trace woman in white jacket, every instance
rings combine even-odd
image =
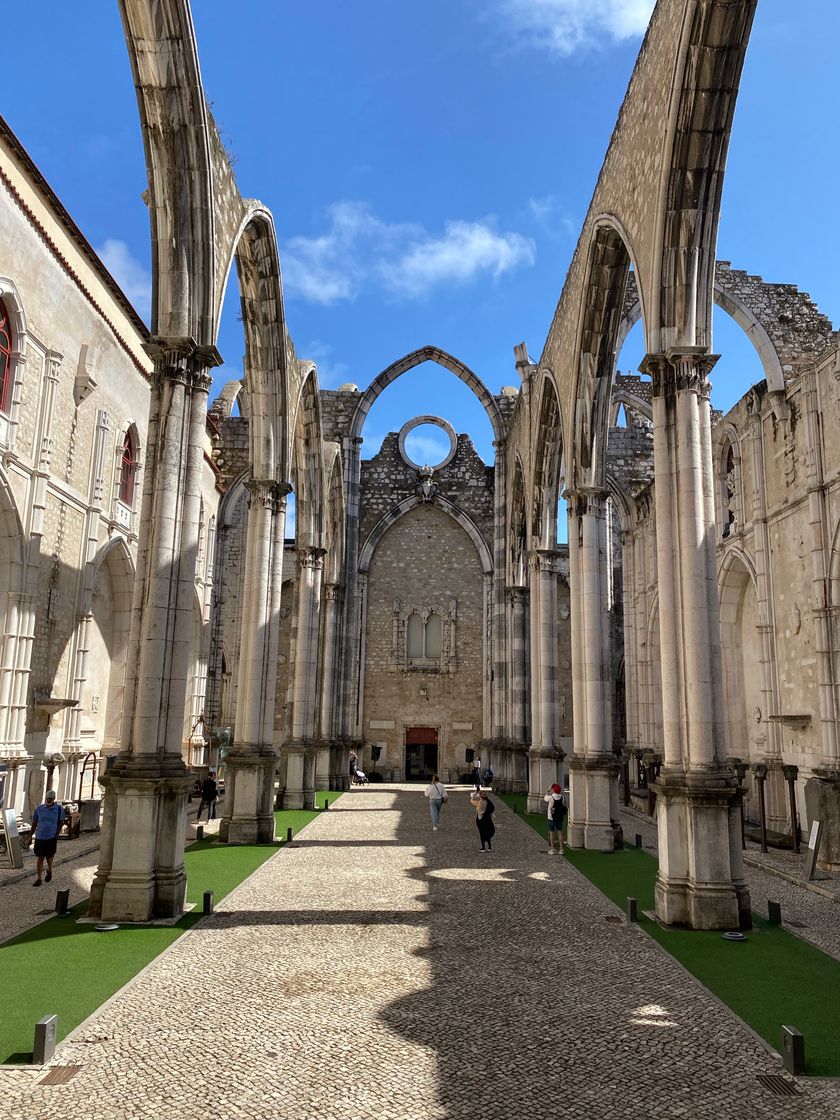
[[[430,809],[433,831],[439,830],[440,826],[440,818],[441,806],[447,799],[447,793],[444,784],[439,782],[438,775],[434,774],[431,784],[425,789],[424,794],[429,800]]]

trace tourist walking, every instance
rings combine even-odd
[[[493,822],[494,804],[484,792],[477,791],[469,798],[476,811],[476,822],[481,842],[481,851],[492,851],[492,838],[495,832],[495,827]]]
[[[547,854],[555,854],[555,838],[557,843],[556,851],[563,855],[564,848],[563,833],[563,827],[566,815],[566,806],[563,789],[559,784],[554,783],[543,799],[547,804],[547,815],[549,839],[549,846]]]
[[[448,800],[447,792],[445,787],[439,780],[437,773],[435,773],[430,784],[423,793],[429,800],[430,811],[433,831],[438,831],[440,827],[440,816],[442,804]]]
[[[481,778],[482,772],[482,766],[480,757],[474,761],[473,785],[477,794],[480,791],[482,782]]]
[[[218,786],[214,775],[211,773],[206,777],[202,783],[202,797],[196,818],[196,822],[200,821],[202,810],[206,805],[208,809],[207,821],[215,819],[216,811],[216,804],[218,797]]]
[[[34,838],[34,852],[37,859],[36,879],[32,885],[37,886],[42,885],[42,873],[45,860],[47,865],[46,882],[51,882],[53,861],[57,848],[58,834],[65,818],[65,809],[56,799],[56,791],[48,790],[45,795],[45,801],[37,806],[32,817],[32,826]]]

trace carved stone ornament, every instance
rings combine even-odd
[[[755,722],[759,725],[762,721],[762,712],[760,707],[756,706],[753,713]]]
[[[794,603],[790,612],[790,626],[793,633],[798,634],[801,629],[801,612],[797,603]]]
[[[434,497],[437,491],[437,487],[433,479],[434,469],[427,465],[422,467],[418,471],[418,480],[419,478],[418,492],[424,501],[431,501]]]

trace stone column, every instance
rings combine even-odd
[[[522,749],[528,740],[528,718],[527,713],[529,668],[527,622],[528,589],[520,586],[511,586],[506,591],[509,613],[509,636],[508,709],[510,736],[517,748]]]
[[[323,626],[322,631],[322,667],[319,724],[319,737],[321,742],[316,769],[316,789],[341,789],[340,782],[344,775],[339,769],[342,754],[336,741],[340,721],[336,710],[338,665],[337,656],[340,652],[343,597],[344,587],[340,584],[327,582],[324,586]]]
[[[109,921],[139,921],[178,916],[183,910],[186,882],[183,860],[186,820],[186,799],[194,778],[185,765],[181,753],[192,635],[192,618],[209,376],[208,368],[221,360],[215,348],[197,346],[192,340],[157,340],[151,350],[156,361],[152,387],[144,492],[122,726],[123,749],[102,781],[105,791],[100,864],[91,889],[89,915]]]
[[[505,561],[506,539],[506,449],[503,441],[495,441],[493,445],[495,453],[494,474],[494,562],[490,634],[492,649],[491,705],[491,726],[489,734],[492,738],[501,738],[507,735],[507,713],[506,709],[508,661],[506,655],[507,638],[506,631]]]
[[[831,631],[830,558],[831,525],[827,512],[823,465],[822,424],[816,370],[812,369],[803,377],[805,408],[806,471],[809,515],[814,641],[817,665],[819,708],[819,734],[820,766],[814,768],[805,788],[806,807],[809,820],[824,821],[818,866],[830,870],[840,870],[840,744],[837,724],[836,683],[832,654]]]
[[[253,480],[245,485],[249,495],[236,716],[233,745],[226,758],[224,812],[220,828],[220,838],[230,844],[269,843],[274,837],[273,794],[277,756],[273,742],[282,564],[288,485],[271,480]]]
[[[293,679],[291,690],[292,705],[290,753],[302,753],[304,757],[301,777],[302,785],[293,784],[293,775],[297,781],[297,767],[293,767],[287,773],[286,808],[314,808],[315,801],[316,763],[317,747],[315,743],[315,733],[318,710],[318,667],[321,591],[325,551],[317,547],[298,548],[298,592]]]
[[[606,490],[591,487],[580,487],[570,495],[569,543],[572,625],[572,653],[574,753],[569,763],[570,797],[568,836],[570,846],[610,852],[621,843],[618,802],[618,779],[621,764],[612,751],[612,724],[609,627],[607,608],[608,554],[606,536]]]
[[[729,929],[750,924],[749,896],[744,879],[740,836],[739,797],[735,778],[724,765],[719,607],[715,559],[715,532],[708,372],[716,360],[695,347],[645,357],[642,367],[653,379],[654,458],[664,741],[664,763],[657,786],[660,859],[656,890],[656,912],[662,922],[700,929]]]
[[[362,438],[344,438],[343,445],[344,480],[346,499],[346,536],[344,566],[344,618],[340,672],[339,700],[343,717],[340,732],[343,737],[355,740],[361,739],[359,691],[361,678],[360,655],[362,638],[360,585],[358,573],[361,458]]]
[[[532,704],[532,732],[529,753],[529,779],[528,812],[541,812],[544,807],[543,797],[551,785],[560,780],[560,764],[565,754],[559,749],[560,706],[558,671],[557,620],[557,553],[552,550],[539,550],[532,556],[530,610],[530,622],[532,638],[531,688]]]

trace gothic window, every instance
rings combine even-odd
[[[5,304],[0,299],[0,411],[7,413],[11,406],[13,380],[11,359],[13,342],[11,326]]]
[[[420,613],[415,612],[409,615],[406,626],[406,654],[409,661],[434,660],[439,660],[442,652],[442,629],[440,616],[430,613],[425,617],[426,612]]]
[[[118,488],[118,499],[129,508],[133,507],[137,456],[136,440],[130,427],[124,438],[120,463],[120,470]]]
[[[458,669],[456,646],[457,602],[453,599],[445,610],[433,610],[427,606],[404,605],[395,599],[394,606],[393,654],[395,668],[403,670],[433,671],[450,673]]]
[[[739,490],[739,463],[734,442],[730,439],[726,443],[721,462],[720,494],[721,498],[721,534],[724,539],[729,536],[738,528]]]

